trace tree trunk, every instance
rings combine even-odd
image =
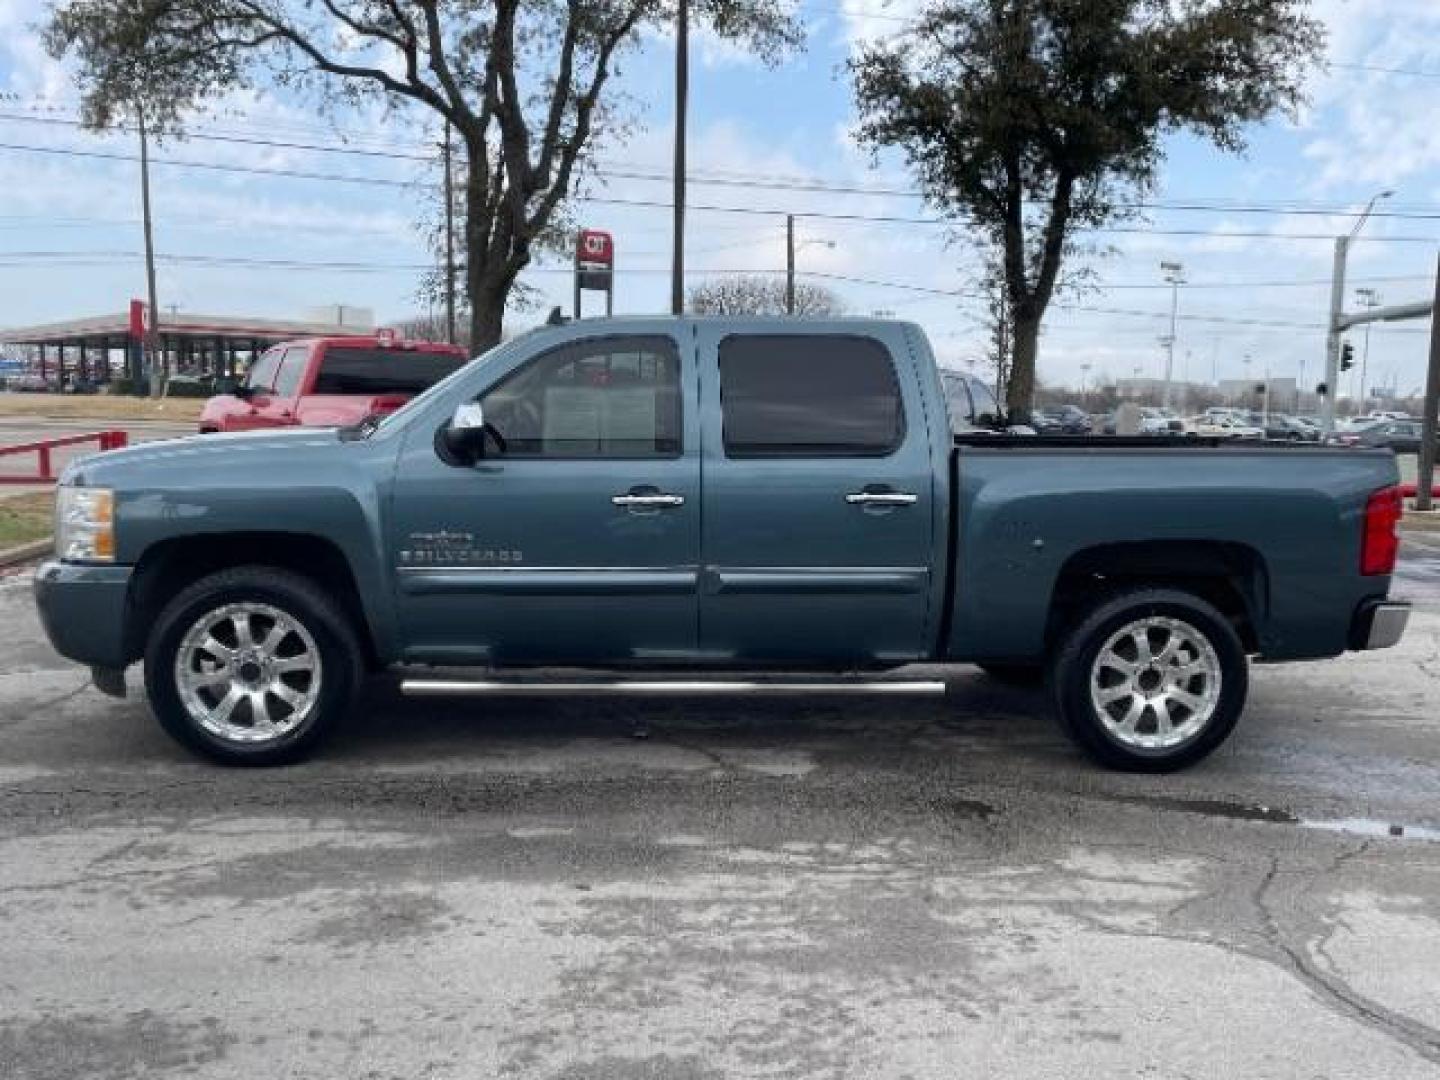
[[[505,294],[505,290],[492,290],[471,296],[471,353],[478,355],[502,341]]]
[[[1038,343],[1041,320],[1038,316],[1016,309],[1013,320],[1012,360],[1006,394],[1006,410],[1009,423],[1022,424],[1029,422],[1034,397]]]
[[[465,296],[469,307],[470,347],[473,356],[485,351],[502,341],[505,308],[515,275],[505,273],[509,245],[491,234],[499,207],[491,204],[492,192],[491,178],[485,170],[484,131],[464,125],[456,125],[466,150],[464,189],[463,247]]]

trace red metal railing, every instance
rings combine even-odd
[[[54,470],[52,452],[59,448],[92,442],[96,442],[101,452],[125,447],[128,443],[127,432],[120,430],[111,430],[86,433],[11,446],[0,446],[0,456],[35,453],[37,460],[37,472],[29,475],[0,475],[0,483],[22,484],[53,483],[57,478]]]

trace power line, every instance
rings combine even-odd
[[[925,195],[914,189],[862,184],[836,184],[808,178],[718,170],[696,170],[688,179],[697,185],[762,189],[815,194],[832,194],[920,199]],[[1218,198],[1163,199],[1117,202],[1119,208],[1144,211],[1221,213],[1288,216],[1357,217],[1365,212],[1352,206],[1315,204],[1305,205],[1295,201],[1271,202],[1240,202]],[[250,137],[191,132],[188,137],[204,141],[435,164],[435,155]],[[380,178],[225,165],[176,159],[153,159],[158,163],[176,166],[268,174],[295,178],[401,186],[426,185],[423,181],[400,181]],[[667,183],[672,179],[668,172],[621,167],[599,167],[594,170],[597,177]],[[1440,220],[1440,209],[1393,209],[1372,210],[1371,217],[1426,221]],[[0,113],[0,120],[83,128],[81,121],[57,117],[37,117]],[[62,153],[63,148],[0,144],[3,148],[42,153]],[[87,154],[108,159],[129,159],[123,154],[73,150],[72,154]]]
[[[436,186],[432,183],[340,174],[317,173],[301,170],[273,169],[163,158],[151,158],[153,164],[239,174],[360,184],[405,189]],[[715,204],[689,204],[687,208],[694,211],[769,217],[799,216],[814,220],[940,226],[954,224],[942,218],[774,208],[727,206]],[[1333,235],[1231,230],[1227,231],[1144,228],[1108,226],[1084,230],[1089,233],[1197,236],[1219,239],[1230,238],[1254,238],[1275,241],[1333,240]],[[76,150],[71,148],[41,147],[23,144],[0,143],[0,149],[76,158],[128,161],[137,160],[136,156],[117,152]],[[652,209],[670,209],[670,201],[579,195],[573,201],[603,205]],[[1367,238],[1368,243],[1438,243],[1440,236],[1387,236]]]

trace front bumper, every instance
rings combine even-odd
[[[1350,648],[1356,650],[1372,650],[1392,647],[1401,640],[1410,616],[1411,606],[1408,602],[1385,600],[1381,601],[1369,601],[1358,610],[1352,624],[1350,639]]]
[[[126,627],[129,586],[133,568],[126,566],[73,564],[52,560],[44,563],[35,571],[34,586],[37,607],[46,633],[55,649],[65,657],[94,667],[120,669],[128,664]]]

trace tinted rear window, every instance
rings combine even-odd
[[[325,350],[312,394],[370,395],[388,393],[418,393],[450,374],[466,362],[464,356],[379,348],[349,347],[330,347]]]
[[[728,337],[720,346],[719,355],[725,452],[729,457],[884,456],[895,450],[903,439],[904,421],[899,388],[888,351],[873,339],[835,335],[756,335]]]

